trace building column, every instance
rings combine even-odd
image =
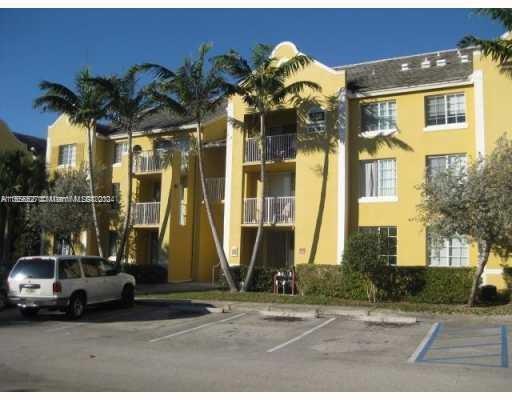
[[[336,262],[341,263],[344,251],[344,247],[347,233],[348,221],[347,209],[348,199],[347,187],[348,183],[348,114],[347,93],[345,88],[341,88],[339,95],[338,118],[338,136],[339,134],[337,161],[338,159],[337,205],[337,243]]]
[[[232,102],[229,102],[227,108],[227,120],[226,143],[225,179],[224,210],[223,246],[225,254],[229,262],[230,256],[230,234],[231,212],[232,184],[233,145],[233,124],[230,122],[234,116],[234,106]]]

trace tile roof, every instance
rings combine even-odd
[[[16,132],[12,132],[16,138],[27,146],[28,150],[33,151],[37,155],[45,155],[46,151],[46,140],[41,138],[37,137]]]
[[[442,51],[375,61],[336,67],[335,70],[346,70],[347,76],[347,88],[356,91],[368,91],[429,84],[467,79],[473,73],[473,49],[455,50]],[[426,60],[430,61],[430,68],[422,68],[422,63]],[[438,60],[445,60],[446,64],[442,67],[436,64]],[[467,56],[467,62],[462,62],[462,56]],[[407,70],[402,70],[402,64],[407,64]]]

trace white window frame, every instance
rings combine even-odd
[[[382,135],[386,136],[397,132],[397,115],[398,113],[396,100],[391,99],[389,100],[362,104],[360,108],[361,122],[361,131],[360,135],[364,137],[370,138],[375,136]],[[377,114],[376,118],[377,122],[377,129],[369,130],[364,128],[366,124],[365,119],[366,114],[365,109],[372,106],[377,106]],[[392,123],[394,126],[390,128],[381,127],[381,124],[383,124],[383,117],[392,118]],[[387,115],[381,115],[381,105],[385,105]],[[390,105],[394,103],[394,114],[390,114]]]
[[[427,179],[431,179],[432,177],[429,164],[429,161],[433,159],[444,159],[445,163],[444,170],[445,171],[453,166],[453,164],[451,160],[457,158],[463,161],[461,165],[463,169],[467,167],[467,155],[464,153],[454,153],[450,154],[436,155],[431,155],[427,156],[426,161],[426,169]]]
[[[434,240],[431,236],[427,234],[427,247],[428,267],[456,267],[463,268],[469,266],[469,242],[464,237],[458,236],[447,239],[439,239],[442,243],[442,247],[439,247],[437,251],[433,247]],[[460,246],[453,246],[453,239],[457,239],[463,244]],[[443,249],[447,250],[447,256],[442,258],[441,253]],[[440,260],[444,258],[448,260],[447,264],[442,264]],[[453,254],[455,249],[459,249],[459,255],[455,256]],[[436,257],[439,261],[435,263],[431,262]],[[454,264],[454,260],[458,260],[458,264]],[[437,255],[433,256],[434,251],[436,251]]]
[[[387,235],[386,238],[395,238],[395,254],[381,254],[380,257],[385,259],[388,265],[393,266],[397,266],[398,264],[397,259],[398,261],[398,230],[397,226],[386,225],[388,226],[359,226],[359,230],[363,232],[369,232],[378,234],[380,241],[381,237],[381,232],[386,231]],[[389,235],[390,228],[395,230],[395,235]],[[390,258],[395,257],[395,263],[390,263]]]
[[[128,154],[128,143],[126,142],[115,142],[114,145],[113,155],[112,162],[112,166],[116,167],[121,165],[122,163],[122,156]],[[117,161],[116,158],[117,151],[118,146],[122,146],[121,149],[121,158]]]
[[[76,144],[66,144],[64,145],[60,145],[58,149],[58,167],[72,167],[76,166]],[[63,162],[63,160],[61,156],[63,153],[64,149],[72,149],[71,153],[71,157],[67,152],[65,162]]]
[[[467,118],[468,118],[467,111],[467,106],[466,97],[464,92],[458,92],[454,93],[448,93],[440,95],[435,95],[425,96],[424,101],[424,110],[425,114],[424,123],[425,124],[424,129],[425,132],[445,130],[451,130],[464,129],[468,127]],[[444,98],[444,124],[428,124],[428,100],[435,98]],[[448,122],[448,98],[455,96],[462,96],[463,100],[464,116],[464,122]]]
[[[398,201],[397,190],[397,185],[398,181],[397,176],[397,163],[395,158],[384,158],[386,159],[364,160],[360,160],[360,188],[359,203],[389,202],[394,202]],[[380,194],[381,181],[380,176],[381,176],[382,166],[385,161],[390,161],[390,160],[394,162],[393,167],[394,177],[393,175],[394,189],[394,194],[390,195],[386,195]],[[377,195],[373,196],[363,195],[365,181],[364,183],[364,166],[368,163],[377,163],[377,175],[376,180],[377,190]]]

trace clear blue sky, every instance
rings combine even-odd
[[[97,74],[109,74],[122,71],[134,63],[145,62],[156,62],[172,67],[176,67],[185,55],[193,54],[202,41],[213,41],[215,52],[223,52],[232,47],[245,54],[257,42],[273,44],[290,39],[303,51],[330,66],[443,49],[454,48],[461,37],[468,33],[489,37],[494,37],[502,33],[502,28],[484,17],[473,15],[471,10],[457,9],[368,9],[312,10],[274,9],[242,10],[175,10],[171,9],[135,10],[0,10],[0,118],[5,120],[14,131],[45,137],[47,127],[56,118],[56,114],[43,114],[32,108],[32,101],[38,94],[37,83],[44,79],[70,85],[77,70],[87,65]]]

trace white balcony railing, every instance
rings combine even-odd
[[[224,200],[225,188],[225,177],[211,177],[206,179],[206,185],[208,194],[210,201],[218,203]]]
[[[132,221],[133,225],[158,225],[160,218],[160,202],[148,202],[144,203],[134,203],[132,211]]]
[[[145,151],[134,154],[133,163],[133,173],[152,173],[161,171],[164,165],[165,157],[165,152],[157,151]]]
[[[282,197],[265,197],[263,217],[265,224],[293,224],[295,220],[295,197],[291,196],[286,196]],[[245,198],[244,203],[243,224],[256,224],[259,222],[260,214],[258,207],[259,207],[259,198]]]
[[[278,135],[267,136],[265,139],[264,152],[265,150],[265,159],[271,161],[296,159],[296,134],[282,134]],[[261,153],[257,138],[247,138],[245,145],[245,162],[255,162],[261,160]]]

